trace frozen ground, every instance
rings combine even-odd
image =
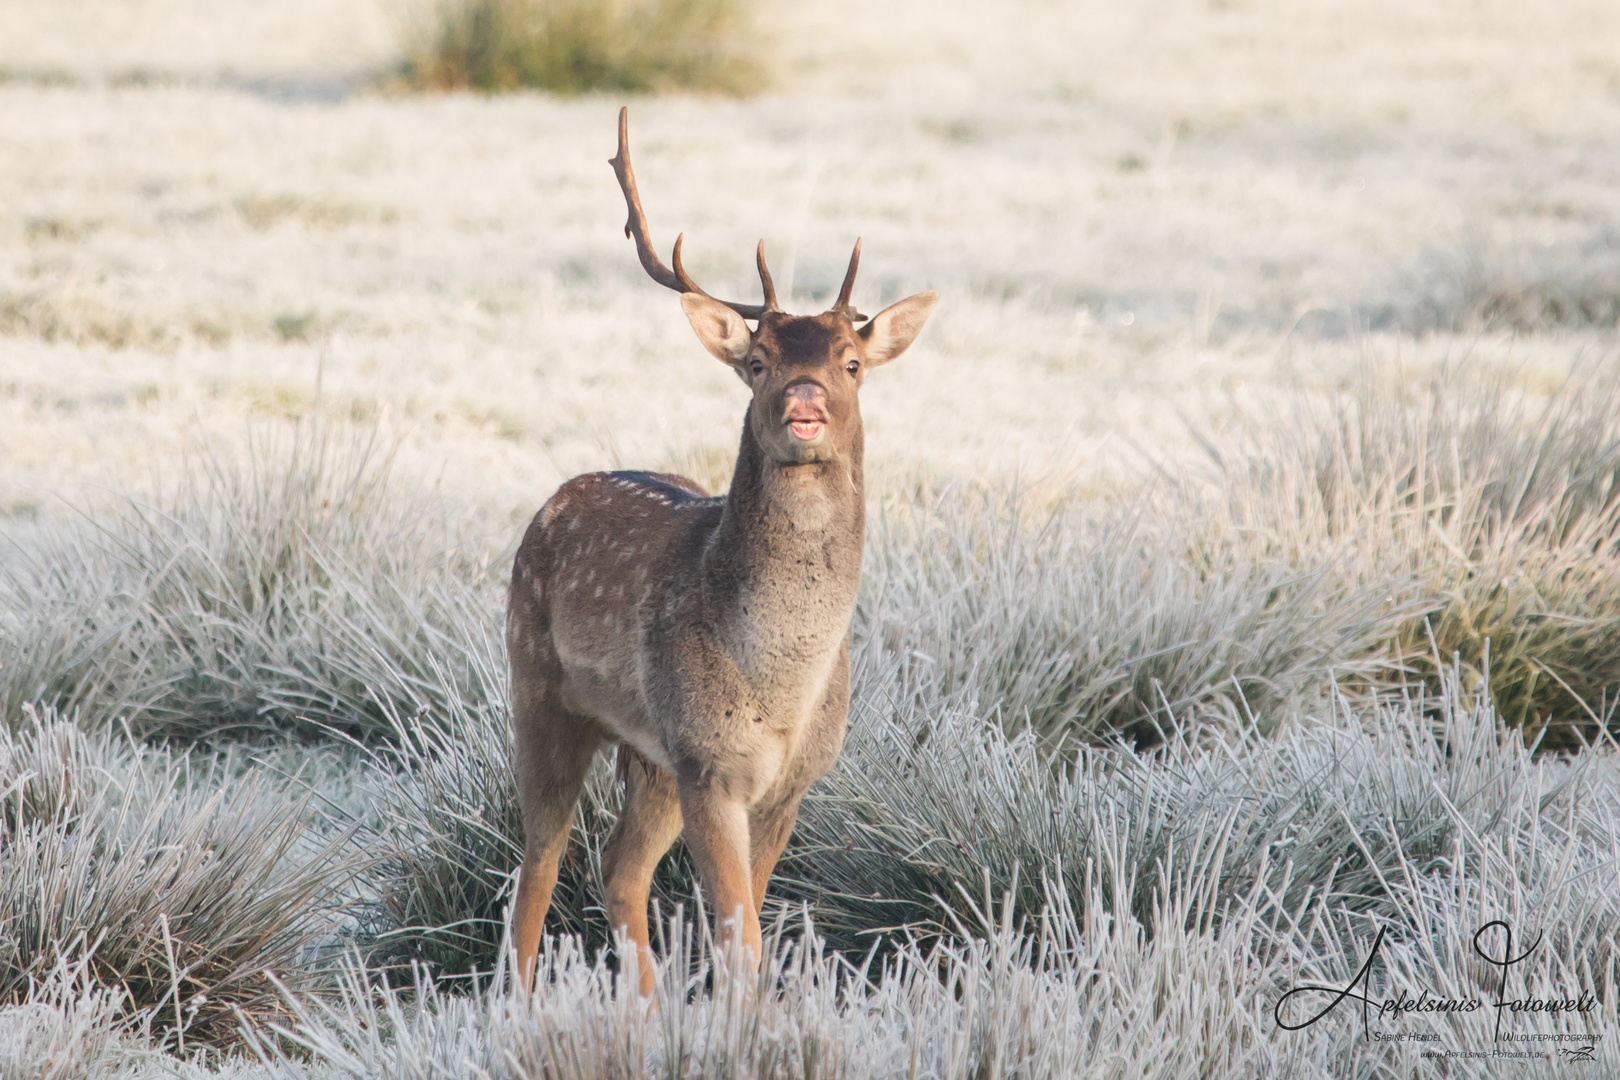
[[[690,268],[712,289],[752,298],[750,250],[760,235],[800,308],[823,304],[858,233],[867,253],[857,299],[867,310],[923,286],[942,290],[942,309],[916,353],[873,379],[866,394],[872,471],[881,481],[915,472],[1061,474],[1112,487],[1137,475],[1145,458],[1190,450],[1187,422],[1217,427],[1292,382],[1331,386],[1369,355],[1419,368],[1466,361],[1508,364],[1538,386],[1575,362],[1610,356],[1620,239],[1620,10],[1609,4],[1176,2],[1143,4],[767,4],[760,19],[780,76],[770,94],[747,102],[695,97],[632,101],[632,138],[650,218],[662,246],[684,229]],[[620,232],[623,207],[607,166],[619,98],[404,96],[383,89],[401,9],[374,1],[7,0],[0,16],[0,358],[0,507],[25,514],[87,484],[159,484],[198,435],[238,443],[248,417],[298,417],[321,405],[404,437],[407,467],[462,500],[514,515],[530,511],[564,475],[613,463],[683,465],[711,482],[725,474],[743,391],[695,345],[672,297],[644,278]],[[1481,332],[1480,310],[1526,293],[1566,299],[1553,315]]]

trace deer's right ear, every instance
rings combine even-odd
[[[723,362],[732,365],[739,363],[747,354],[752,340],[752,336],[742,316],[723,303],[696,293],[684,293],[681,297],[681,304],[698,339],[710,353]]]

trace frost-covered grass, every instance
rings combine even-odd
[[[476,704],[486,688],[475,669],[491,657],[499,627],[490,618],[497,590],[489,579],[489,554],[453,528],[442,506],[401,497],[376,437],[337,432],[318,424],[258,446],[246,464],[228,463],[203,450],[175,494],[158,502],[122,497],[96,517],[36,532],[0,555],[0,700],[9,716],[29,702],[126,722],[141,736],[188,741],[334,729],[365,739],[379,734],[389,704]]]
[[[1545,750],[1601,740],[1610,728],[1620,607],[1614,479],[1620,452],[1613,376],[1589,374],[1535,409],[1499,377],[1459,377],[1418,390],[1374,370],[1329,410],[1302,396],[1295,410],[1210,447],[1210,466],[1167,475],[1132,502],[960,482],[876,496],[858,619],[851,754],[871,759],[827,781],[852,807],[884,807],[909,787],[924,791],[975,761],[987,729],[1070,765],[1040,776],[1069,777],[1080,752],[1120,736],[1144,750],[1189,731],[1277,733],[1299,715],[1323,715],[1336,686],[1359,702],[1381,691],[1438,699],[1445,674],[1477,694],[1488,675],[1499,722]],[[351,738],[370,779],[332,799],[360,821],[375,868],[356,910],[380,957],[429,961],[444,976],[497,961],[503,911],[521,839],[509,767],[498,575],[483,552],[501,539],[451,530],[432,509],[391,487],[386,454],[317,430],[238,471],[215,464],[163,509],[125,500],[110,516],[20,533],[0,572],[0,689],[8,701],[77,710],[92,731],[117,721],[146,736],[191,741]],[[1013,804],[990,798],[889,840],[917,861],[851,870],[862,830],[891,828],[852,811],[826,819],[813,798],[794,853],[792,896],[810,901],[839,946],[857,946],[866,930],[935,917],[933,896],[990,864],[969,836],[1021,837],[1023,828],[983,826]],[[616,800],[605,764],[592,779],[557,901],[558,926],[603,943],[595,875]],[[670,905],[690,894],[690,865],[676,856],[659,879],[658,896]],[[1048,827],[1032,851],[1078,835],[1072,822]]]
[[[864,923],[931,914],[940,932],[901,938],[877,957],[829,950],[814,921],[783,911],[757,983],[716,970],[703,931],[677,919],[667,928],[656,1010],[648,1010],[605,963],[568,938],[550,940],[533,1001],[507,996],[500,975],[475,994],[449,994],[419,975],[410,994],[379,988],[352,966],[327,1005],[290,998],[298,1017],[282,1031],[291,1058],[263,1043],[282,1076],[408,1077],[493,1076],[1201,1077],[1308,1076],[1401,1077],[1429,1067],[1418,1055],[1436,1043],[1366,1043],[1358,1010],[1343,1007],[1304,1034],[1278,1030],[1273,1012],[1282,992],[1306,982],[1349,984],[1381,930],[1385,933],[1366,993],[1379,1000],[1405,994],[1495,1000],[1499,973],[1470,952],[1475,929],[1499,918],[1541,946],[1508,980],[1509,996],[1592,993],[1599,1005],[1583,1017],[1510,1016],[1513,1035],[1591,1035],[1579,1043],[1513,1043],[1536,1052],[1524,1075],[1552,1074],[1558,1047],[1597,1042],[1601,1067],[1614,1067],[1620,923],[1620,771],[1610,750],[1539,760],[1501,730],[1488,704],[1451,691],[1435,702],[1392,701],[1297,723],[1272,739],[1237,734],[1174,742],[1149,759],[1122,749],[1088,751],[1057,773],[1030,738],[1010,740],[983,722],[942,725],[920,751],[896,718],[866,717],[833,778],[807,814],[794,865],[816,911]],[[1489,1009],[1433,1022],[1375,1020],[1376,1029],[1438,1032],[1440,1048],[1490,1050],[1497,1013]],[[1444,1076],[1494,1076],[1501,1062],[1450,1062]],[[886,890],[900,902],[860,904],[867,890]]]
[[[1281,994],[1304,983],[1348,985],[1383,932],[1365,991],[1377,1002],[1404,994],[1496,1001],[1502,974],[1471,951],[1476,929],[1499,918],[1536,949],[1507,979],[1506,997],[1591,994],[1597,1006],[1588,1014],[1509,1014],[1504,1022],[1525,1062],[1451,1059],[1442,1076],[1558,1075],[1558,1048],[1596,1044],[1596,1069],[1615,1068],[1620,917],[1620,760],[1611,748],[1537,757],[1502,729],[1488,703],[1449,684],[1439,698],[1358,704],[1339,697],[1321,717],[1299,717],[1270,737],[1208,729],[1143,756],[1125,748],[1086,750],[1059,771],[1033,738],[959,716],[915,748],[904,717],[866,717],[831,782],[807,811],[793,866],[811,909],[781,908],[760,976],[739,976],[714,955],[702,922],[676,917],[663,928],[657,1009],[647,1009],[603,955],[571,938],[548,939],[538,991],[530,1002],[507,995],[500,968],[478,988],[396,973],[386,982],[350,958],[321,994],[286,990],[280,1016],[244,1029],[261,1065],[214,1058],[230,1075],[292,1077],[846,1076],[1402,1077],[1441,1068],[1418,1056],[1429,1049],[1491,1050],[1495,1009],[1442,1018],[1372,1019],[1372,1030],[1438,1034],[1438,1043],[1368,1042],[1358,1009],[1343,1006],[1305,1032],[1279,1031],[1274,1013]],[[121,995],[79,972],[56,970],[0,1013],[0,1049],[18,1076],[131,1075],[154,1067],[159,1041],[151,1012],[118,1022]],[[904,914],[927,920],[877,952],[832,949],[826,928]],[[892,891],[903,903],[850,905],[870,890]],[[1289,1005],[1294,1023],[1327,1002],[1323,996]],[[1483,941],[1499,956],[1501,934]]]
[[[1500,377],[1461,376],[1419,389],[1372,370],[1329,411],[1307,394],[1291,410],[1209,442],[1208,465],[1168,474],[1128,503],[1057,489],[998,489],[962,482],[877,494],[858,620],[852,729],[837,767],[811,794],[773,889],[770,913],[786,919],[765,984],[751,995],[713,997],[682,922],[657,1020],[616,996],[600,905],[600,850],[618,803],[605,762],[589,782],[556,900],[550,979],[529,1015],[494,985],[520,834],[509,764],[497,588],[476,534],[447,561],[439,527],[388,481],[386,454],[311,433],[235,473],[215,463],[159,514],[127,501],[114,514],[20,531],[7,558],[3,677],[8,699],[4,928],[0,975],[16,1023],[81,1023],[68,998],[42,1013],[38,989],[62,963],[119,992],[117,1054],[231,1046],[238,1020],[282,1074],[447,1075],[555,1054],[555,1075],[709,1075],[732,1068],[801,1076],[807,1058],[849,1076],[960,1075],[1061,1075],[1076,1068],[1171,1076],[1351,1068],[1349,1075],[1402,1076],[1424,1045],[1358,1045],[1352,1012],[1299,1036],[1278,1030],[1267,1010],[1299,981],[1344,982],[1383,929],[1377,991],[1469,996],[1492,975],[1470,951],[1474,928],[1501,918],[1525,941],[1544,932],[1524,993],[1591,992],[1600,1010],[1581,1019],[1601,1041],[1611,1021],[1620,916],[1620,780],[1610,726],[1616,444],[1613,378],[1596,372],[1534,404]],[[1538,590],[1539,618],[1496,612],[1491,657],[1469,652],[1470,589],[1492,595],[1504,564],[1583,586]],[[694,900],[691,864],[677,848],[654,890],[665,913]],[[1479,1045],[1484,1021],[1461,1016],[1438,1029],[1452,1049]],[[245,641],[312,662],[233,662]],[[44,704],[79,708],[76,724],[36,710],[31,686],[58,687]],[[125,729],[168,738],[171,749],[144,749]],[[330,966],[339,946],[355,949],[346,975]]]
[[[790,308],[817,310],[863,234],[862,309],[932,286],[945,300],[919,346],[865,389],[871,513],[850,738],[836,770],[811,793],[767,907],[779,926],[757,985],[714,974],[700,919],[669,924],[657,1013],[618,993],[599,903],[599,850],[618,803],[606,764],[590,780],[558,893],[545,981],[530,1004],[495,982],[517,845],[499,636],[501,575],[522,524],[561,478],[592,468],[664,466],[724,484],[744,397],[634,261],[607,159],[619,99],[380,91],[404,57],[399,5],[368,0],[16,0],[0,5],[0,1067],[3,1077],[909,1076],[1567,1076],[1553,1040],[1526,1043],[1535,1061],[1419,1060],[1425,1045],[1366,1042],[1354,1008],[1289,1034],[1270,1012],[1290,985],[1349,982],[1382,932],[1370,993],[1495,998],[1500,973],[1471,951],[1474,930],[1499,918],[1535,947],[1508,994],[1592,993],[1593,1014],[1511,1018],[1515,1034],[1594,1036],[1599,1072],[1618,1061],[1615,705],[1620,678],[1620,380],[1614,376],[1620,25],[1613,3],[1218,3],[796,4],[761,10],[777,78],[764,98],[636,98],[631,123],[643,196],[661,247],[684,230],[687,267],[718,294],[753,297],[752,248],[761,234]],[[1489,1051],[1494,1010],[1440,1020],[1373,1020],[1382,1030],[1438,1033],[1443,1050]],[[677,847],[655,882],[664,915],[695,902],[690,863]]]
[[[1209,442],[1209,467],[1169,473],[1132,501],[961,483],[877,494],[859,614],[851,732],[837,767],[808,798],[769,905],[785,929],[755,990],[705,971],[701,931],[677,919],[656,1016],[619,994],[600,910],[600,851],[618,799],[605,763],[589,784],[558,890],[546,980],[532,1007],[506,997],[497,976],[520,837],[508,752],[493,538],[442,529],[369,444],[311,432],[234,470],[210,458],[162,509],[129,499],[15,532],[6,555],[0,677],[8,707],[0,792],[0,1034],[21,1075],[49,1075],[69,1042],[126,1074],[186,1049],[189,1067],[300,1076],[446,1076],[538,1068],[542,1075],[1048,1075],[1407,1075],[1425,1044],[1365,1044],[1350,1009],[1300,1035],[1279,1030],[1270,1011],[1291,984],[1346,981],[1383,930],[1373,994],[1486,995],[1495,971],[1470,952],[1474,929],[1499,918],[1541,945],[1512,978],[1523,994],[1591,993],[1596,1013],[1513,1019],[1528,1034],[1591,1034],[1611,1060],[1620,920],[1620,773],[1608,724],[1615,547],[1613,378],[1597,373],[1554,393],[1539,411],[1499,377],[1465,377],[1421,389],[1373,371],[1329,413],[1305,395],[1294,410]],[[1504,566],[1558,568],[1534,621],[1508,610],[1487,626],[1507,642],[1491,668],[1468,650],[1467,601]],[[691,865],[679,850],[662,867],[655,894],[666,913],[695,899]],[[1490,1025],[1474,1014],[1427,1026],[1452,1050],[1484,1046]],[[230,1057],[244,1036],[264,1061]],[[1492,1075],[1458,1058],[1452,1076]],[[1546,1064],[1561,1042],[1530,1043]]]
[[[1533,397],[1500,375],[1465,371],[1422,384],[1371,366],[1334,399],[1298,394],[1279,415],[1209,441],[1204,463],[1158,476],[1134,499],[1102,499],[1074,487],[939,481],[874,493],[869,554],[856,622],[858,698],[997,717],[1010,732],[1031,726],[1049,748],[1126,732],[1141,743],[1187,714],[1256,718],[1263,727],[1321,694],[1328,678],[1386,686],[1427,679],[1456,656],[1475,683],[1489,671],[1502,718],[1548,745],[1573,745],[1607,722],[1620,676],[1620,377],[1599,367]],[[146,737],[342,733],[399,746],[413,716],[499,715],[504,695],[499,619],[509,538],[402,485],[378,439],[317,424],[262,446],[245,467],[199,451],[196,468],[164,502],[113,498],[71,520],[13,531],[0,564],[0,698],[12,712],[28,701],[125,721]]]
[[[180,753],[146,747],[119,732],[86,732],[70,720],[26,706],[16,715],[17,729],[0,729],[0,1005],[45,1009],[40,988],[55,986],[56,1002],[75,1016],[134,1013],[181,1051],[187,1042],[229,1043],[241,1018],[260,1017],[279,1008],[268,970],[307,973],[316,952],[340,926],[339,901],[353,892],[350,882],[364,861],[343,827],[322,827],[316,794],[273,781],[230,754]],[[76,998],[67,983],[92,987]],[[117,990],[99,998],[92,985]]]
[[[1592,992],[1600,1004],[1587,1018],[1510,1017],[1514,1035],[1592,1035],[1599,1068],[1613,1068],[1615,784],[1612,756],[1534,763],[1516,744],[1499,742],[1488,709],[1446,714],[1440,731],[1465,747],[1458,766],[1437,752],[1401,757],[1432,730],[1398,706],[1369,719],[1370,732],[1329,725],[1259,750],[1224,745],[1176,750],[1161,766],[1125,763],[1088,773],[1097,790],[1069,796],[1092,862],[1050,869],[1037,916],[1022,916],[1017,899],[967,887],[952,934],[903,941],[876,959],[828,950],[812,922],[785,913],[759,982],[714,973],[701,926],[678,922],[666,929],[657,1011],[647,1011],[601,958],[585,955],[571,938],[549,943],[539,993],[527,1004],[492,984],[468,996],[419,979],[390,991],[351,966],[325,997],[288,994],[289,1019],[249,1031],[277,1077],[636,1076],[1062,1076],[1177,1077],[1311,1076],[1398,1077],[1437,1066],[1418,1060],[1425,1044],[1367,1043],[1356,1011],[1342,1008],[1304,1034],[1279,1031],[1272,1013],[1281,992],[1307,981],[1348,984],[1382,928],[1386,933],[1367,989],[1376,999],[1417,993],[1494,1000],[1498,974],[1467,951],[1476,926],[1503,917],[1523,935],[1549,935],[1508,985],[1511,995]],[[0,1014],[22,1076],[75,1025],[85,1025],[94,1001],[35,999]],[[1490,1049],[1495,1010],[1428,1023],[1375,1021],[1375,1028],[1439,1033],[1443,1049]],[[988,766],[933,790],[937,799],[982,800],[1019,750],[1003,746]],[[142,1044],[99,1017],[73,1038],[75,1059],[91,1057],[100,1043]],[[1516,1075],[1555,1075],[1555,1047],[1585,1045],[1515,1042],[1536,1052]],[[1501,1062],[1451,1061],[1444,1076],[1500,1076]],[[129,1071],[138,1061],[126,1047],[109,1059]],[[1380,875],[1389,883],[1370,898],[1358,889]],[[1024,800],[1050,812],[1051,789]]]

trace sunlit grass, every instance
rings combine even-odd
[[[418,18],[407,45],[406,79],[422,87],[498,91],[528,87],[573,94],[596,90],[643,92],[676,89],[708,90],[736,94],[759,88],[765,78],[764,45],[752,32],[753,0],[435,0]]]

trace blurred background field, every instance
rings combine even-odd
[[[1603,1055],[1620,1054],[1620,789],[1611,722],[1620,691],[1620,8],[1594,2],[898,3],[586,0],[8,0],[0,5],[0,1076],[172,1071],[287,1076],[639,1075],[1060,1076],[1413,1075],[1420,1046],[1363,1043],[1350,1015],[1289,1036],[1269,1012],[1288,984],[1349,980],[1378,929],[1388,931],[1379,992],[1484,993],[1468,939],[1489,918],[1550,934],[1524,985],[1589,989],[1602,1003],[1595,1018],[1536,1018],[1523,1031],[1590,1035]],[[762,235],[787,307],[819,311],[863,235],[862,310],[932,287],[943,300],[922,341],[864,391],[871,508],[849,747],[807,806],[773,895],[786,927],[761,999],[706,994],[701,939],[675,949],[663,1027],[613,998],[595,875],[617,797],[605,766],[589,786],[560,895],[551,989],[526,1007],[466,979],[497,964],[518,833],[505,753],[503,578],[519,529],[560,480],[591,468],[666,467],[724,485],[746,396],[637,265],[607,159],[624,102],[653,234],[717,294],[753,299],[752,246]],[[677,850],[657,882],[664,907],[693,901],[691,867]],[[1452,1050],[1489,1044],[1488,1022],[1435,1022]],[[1495,1065],[1449,1061],[1440,1075],[1496,1076]]]
[[[863,302],[871,307],[921,286],[940,288],[947,302],[919,350],[867,393],[876,475],[1058,473],[1101,485],[1139,476],[1144,460],[1194,450],[1185,421],[1218,428],[1242,410],[1265,413],[1276,389],[1337,387],[1369,353],[1417,373],[1444,364],[1503,365],[1531,390],[1545,390],[1576,357],[1601,355],[1620,310],[1616,194],[1620,21],[1608,4],[1150,4],[1130,8],[1033,2],[1008,5],[780,5],[754,13],[771,80],[758,97],[667,96],[632,102],[632,134],[658,240],[686,231],[691,269],[714,288],[752,296],[750,252],[760,236],[803,309],[826,301],[855,235],[866,237]],[[149,487],[196,434],[241,442],[245,418],[308,415],[318,388],[328,408],[401,434],[408,470],[472,502],[523,515],[565,476],[600,465],[727,456],[741,402],[729,374],[703,360],[674,304],[644,279],[619,228],[623,214],[607,165],[619,95],[572,98],[391,93],[402,8],[356,3],[10,2],[0,12],[1,236],[1,503],[21,511],[90,482]]]

